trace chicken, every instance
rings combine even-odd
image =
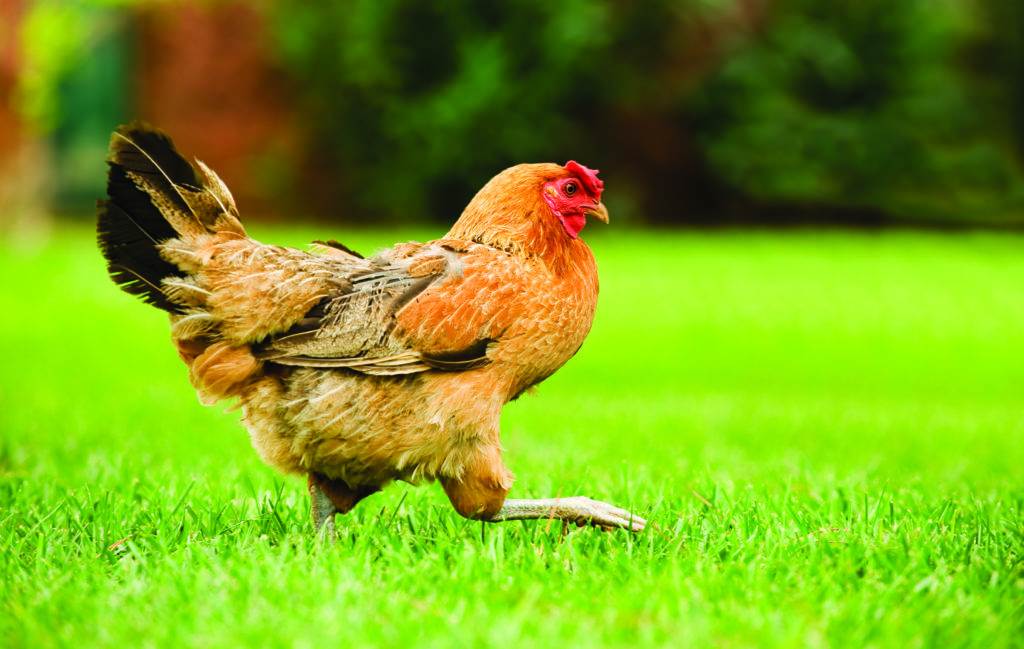
[[[98,203],[98,239],[111,277],[122,289],[169,313],[172,338],[203,403],[236,398],[253,445],[264,461],[283,472],[307,476],[314,527],[333,534],[335,518],[392,481],[439,481],[459,515],[488,522],[546,518],[640,532],[646,521],[621,508],[588,498],[506,499],[514,478],[502,460],[498,418],[504,405],[555,372],[578,351],[590,329],[599,289],[593,253],[579,237],[588,215],[607,222],[598,172],[579,164],[521,164],[499,173],[478,192],[448,233],[435,241],[400,243],[368,259],[334,241],[316,242],[310,252],[259,243],[247,236],[228,188],[206,164],[184,160],[165,133],[137,123],[119,128],[111,137],[107,197]]]

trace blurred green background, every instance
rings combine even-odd
[[[144,2],[125,0],[3,0],[0,4],[0,196],[16,206],[23,224],[51,210],[87,219],[102,187],[104,149],[112,126],[132,118],[143,118],[169,130],[184,148],[221,171],[249,219],[330,218],[346,223],[451,222],[474,192],[495,172],[516,162],[577,159],[604,172],[612,214],[621,222],[694,225],[819,223],[1020,226],[1024,221],[1024,3],[1006,0],[681,0],[669,1],[519,0],[507,3],[324,0]]]

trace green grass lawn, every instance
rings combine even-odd
[[[298,646],[695,646],[1001,647],[1024,643],[1024,237],[895,233],[638,233],[607,228],[591,237],[601,270],[602,295],[593,332],[577,357],[530,396],[508,406],[502,420],[508,462],[518,476],[514,497],[585,494],[633,508],[652,523],[641,535],[580,529],[561,537],[559,525],[528,521],[487,527],[457,517],[436,485],[395,485],[339,520],[340,543],[324,548],[311,535],[304,482],[279,476],[258,461],[234,412],[200,406],[170,344],[164,315],[117,291],[106,277],[88,229],[66,227],[41,250],[0,244],[0,644],[7,646]],[[346,234],[319,230],[365,249],[387,244],[396,233]],[[261,240],[299,244],[315,233],[256,228]]]

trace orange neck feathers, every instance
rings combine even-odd
[[[501,249],[513,254],[539,258],[553,272],[560,273],[588,258],[593,259],[583,240],[571,238],[543,198],[542,189],[545,183],[566,175],[565,169],[557,164],[518,164],[498,174],[477,193],[446,236],[450,238],[473,241]]]

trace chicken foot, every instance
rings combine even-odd
[[[595,500],[577,495],[577,497],[536,499],[506,499],[500,509],[488,519],[491,523],[512,520],[541,519],[555,519],[580,525],[592,525],[606,529],[621,528],[639,532],[645,528],[646,521],[626,510],[605,502]]]

